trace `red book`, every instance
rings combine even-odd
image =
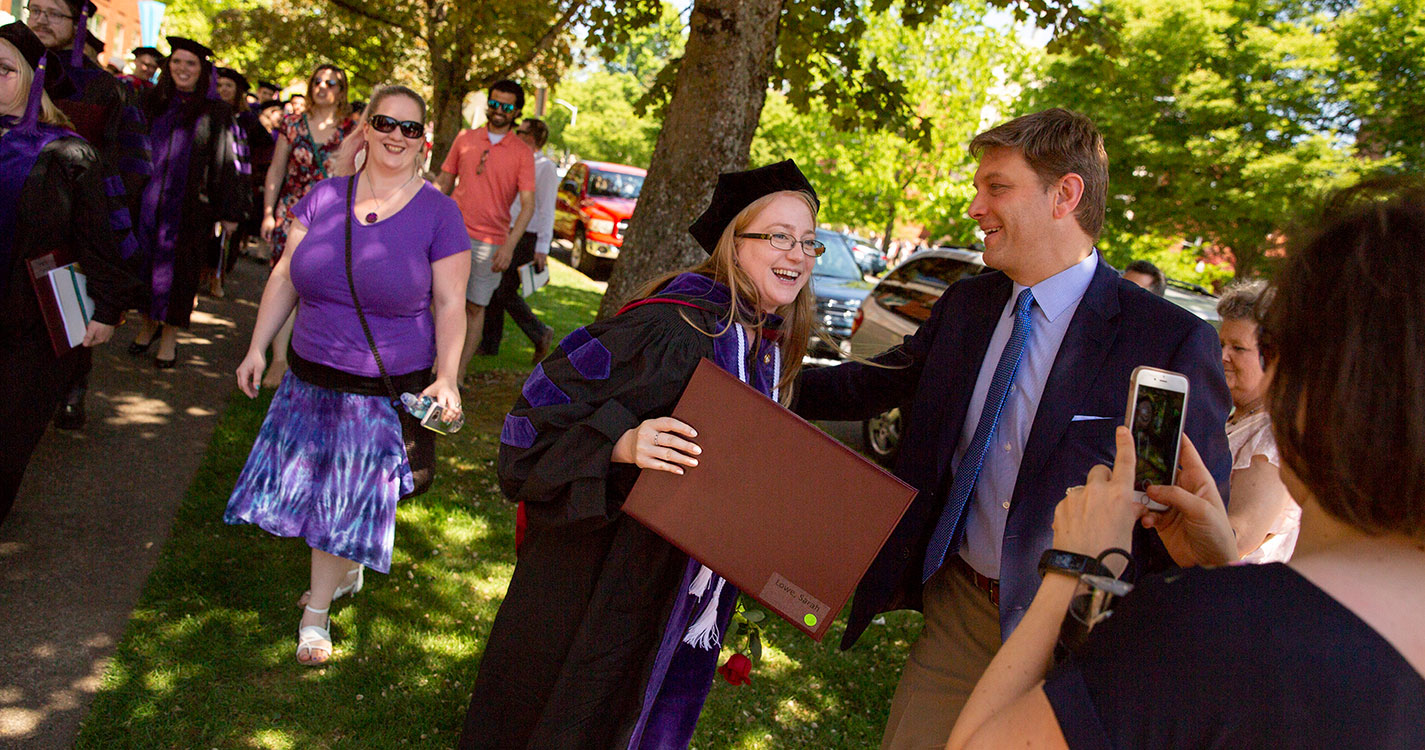
[[[819,642],[915,497],[915,489],[705,359],[687,386],[672,416],[694,427],[702,450],[698,465],[681,474],[644,470],[621,509]]]
[[[40,310],[56,356],[62,356],[79,344],[83,336],[82,331],[93,308],[82,285],[83,277],[62,251],[54,251],[28,260],[30,276],[39,304]],[[57,294],[56,285],[51,273],[68,266],[74,266],[75,274],[60,273],[55,276],[63,283],[70,283],[63,280],[73,277],[72,281],[75,285],[72,293],[66,288],[64,294]],[[77,340],[75,336],[76,325],[80,331]]]

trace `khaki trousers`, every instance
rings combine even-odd
[[[954,561],[949,561],[925,584],[923,595],[924,622],[921,634],[913,645],[894,696],[881,750],[942,750],[957,719],[976,683],[1001,645],[999,612],[986,593],[976,588],[955,567]]]

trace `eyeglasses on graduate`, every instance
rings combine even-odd
[[[489,100],[487,103],[487,108],[491,110],[502,112],[506,114],[511,114],[518,110],[518,107],[514,104],[500,102],[493,100]]]
[[[399,127],[403,136],[414,139],[424,137],[424,123],[408,120],[397,120],[389,116],[377,114],[368,118],[371,127],[380,133],[389,133]]]
[[[66,15],[59,11],[36,7],[28,3],[25,7],[30,17],[41,19],[60,20],[74,20],[76,16],[70,15]]]
[[[800,244],[803,253],[809,256],[817,257],[823,254],[825,250],[825,244],[815,239],[807,240],[798,240],[789,234],[781,233],[743,233],[734,235],[738,238],[757,239],[765,239],[776,249],[787,251]]]

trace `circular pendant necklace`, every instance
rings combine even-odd
[[[414,172],[409,178],[397,188],[391,192],[383,199],[377,197],[374,182],[367,172],[368,184],[371,190],[372,197],[378,201],[376,208],[365,215],[365,220],[366,224],[373,224],[379,219],[378,211],[384,209],[386,201],[403,190],[412,181],[413,181],[418,173]]]

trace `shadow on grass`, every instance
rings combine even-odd
[[[302,540],[275,538],[251,526],[225,526],[222,513],[271,398],[233,400],[223,414],[199,471],[180,508],[170,538],[136,608],[76,743],[79,748],[450,748],[458,734],[488,632],[513,570],[514,507],[499,494],[495,469],[500,425],[528,370],[528,355],[511,346],[493,361],[521,363],[477,374],[466,398],[467,425],[459,434],[437,440],[437,479],[431,491],[399,507],[391,574],[368,573],[364,591],[333,606],[332,629],[337,651],[328,665],[310,669],[295,662],[296,599],[307,586],[309,554]],[[749,687],[715,683],[693,744],[695,748],[868,747],[876,745],[917,616],[897,613],[867,633],[855,650],[842,654],[834,648],[843,627],[836,627],[820,645],[780,621],[769,623],[766,656]],[[539,311],[561,336],[590,320],[601,294],[556,266],[568,285],[542,294]]]
[[[334,660],[322,668],[308,668],[295,662],[296,598],[307,586],[309,552],[301,540],[275,538],[251,526],[226,526],[221,519],[233,479],[240,471],[269,400],[234,401],[224,415],[201,469],[177,515],[172,537],[146,587],[76,744],[84,748],[224,747],[281,748],[451,746],[460,726],[484,640],[513,567],[513,506],[499,498],[493,471],[500,422],[524,375],[490,373],[480,379],[492,396],[467,414],[467,428],[438,444],[438,481],[428,494],[403,503],[398,513],[396,548],[390,576],[368,572],[365,590],[333,607]]]

